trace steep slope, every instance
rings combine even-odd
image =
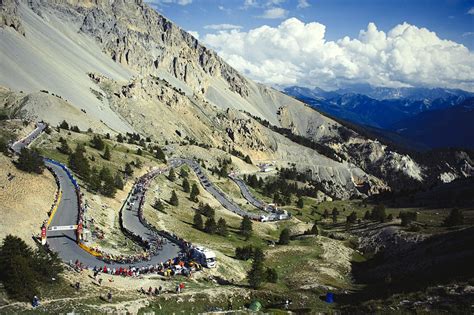
[[[27,92],[35,92],[42,89],[61,96],[79,109],[84,109],[93,117],[98,117],[113,129],[128,131],[132,130],[123,121],[91,92],[93,85],[87,76],[87,71],[98,71],[116,79],[126,80],[131,76],[131,72],[115,63],[106,56],[92,39],[77,32],[77,24],[81,19],[76,15],[60,16],[52,15],[43,10],[39,16],[24,3],[20,2],[11,10],[17,12],[24,34],[17,32],[15,28],[9,27],[0,28],[0,85]],[[15,5],[13,1],[2,2],[2,8],[8,7],[8,4]]]
[[[15,13],[13,27],[7,23],[0,28],[1,85],[28,92],[47,90],[69,102],[60,104],[52,118],[47,116],[54,107],[41,107],[32,93],[22,102],[14,102],[28,113],[33,112],[35,117],[41,117],[55,124],[61,119],[76,121],[78,116],[69,109],[70,104],[88,116],[86,125],[103,123],[118,132],[133,131],[152,136],[157,139],[186,143],[198,143],[228,150],[235,148],[251,156],[256,161],[269,158],[280,159],[281,164],[295,163],[303,171],[312,168],[314,177],[326,182],[334,195],[345,198],[357,193],[356,184],[369,186],[369,194],[388,187],[387,183],[393,188],[403,187],[408,181],[423,182],[426,170],[407,155],[397,153],[377,141],[369,139],[323,115],[297,100],[271,88],[252,82],[237,72],[212,51],[201,45],[198,41],[141,1],[102,1],[63,1],[59,0],[21,1],[10,0],[2,2],[2,6]],[[241,111],[270,123],[265,126]]]

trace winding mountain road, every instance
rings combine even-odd
[[[223,207],[230,211],[235,213],[242,217],[247,216],[251,219],[256,220],[261,220],[265,213],[255,213],[247,211],[243,209],[238,205],[228,196],[212,183],[196,161],[188,159],[177,159],[175,160],[182,164],[187,164],[195,173],[204,189],[212,195],[215,199],[219,201]]]
[[[59,256],[65,263],[74,262],[78,259],[83,265],[90,266],[101,266],[106,265],[110,267],[130,266],[131,265],[136,267],[147,266],[154,264],[158,264],[177,257],[180,251],[179,245],[169,242],[165,242],[161,250],[150,258],[150,260],[132,263],[106,263],[97,257],[92,255],[80,247],[76,240],[76,230],[57,231],[47,230],[47,241],[50,249],[58,253]],[[62,196],[57,209],[49,226],[67,226],[77,224],[78,214],[78,198],[75,187],[64,168],[44,158],[45,165],[53,171],[58,178]],[[44,123],[38,123],[36,129],[31,132],[28,136],[12,144],[11,148],[16,154],[20,153],[22,148],[26,147],[37,138],[46,127]],[[124,217],[124,224],[131,226],[137,231],[139,236],[148,237],[151,231],[140,222],[137,211],[135,216],[131,210],[132,214]]]
[[[110,267],[130,266],[131,265],[136,267],[147,266],[161,263],[178,256],[181,250],[177,244],[169,241],[164,242],[161,249],[156,252],[149,260],[131,263],[107,263],[81,248],[76,240],[76,230],[47,230],[47,241],[50,249],[56,252],[62,260],[68,263],[78,260],[84,265],[92,267],[106,265]],[[53,215],[50,226],[68,226],[77,224],[79,215],[78,206],[79,201],[74,184],[64,168],[50,160],[44,159],[45,164],[57,177],[62,194],[58,207]],[[140,218],[139,211],[141,202],[145,195],[147,183],[138,181],[133,187],[123,206],[122,213],[122,220],[124,228],[135,235],[146,241],[151,242],[157,237],[157,233],[145,225]],[[241,216],[247,216],[254,220],[260,220],[265,217],[269,220],[279,220],[274,213],[254,213],[244,210],[210,181],[197,162],[193,160],[181,158],[170,159],[170,167],[175,168],[186,163],[194,171],[203,187],[227,209]],[[20,153],[22,148],[26,147],[36,139],[47,126],[43,123],[38,123],[35,129],[27,136],[11,145],[11,149],[16,153]],[[264,209],[265,205],[253,197],[244,183],[240,181],[236,181],[246,199],[258,208]],[[163,173],[165,169],[152,171],[148,175],[147,181]]]

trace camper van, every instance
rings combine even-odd
[[[200,246],[193,248],[193,258],[199,263],[203,266],[209,268],[214,268],[216,265],[216,256],[214,252],[210,250]]]

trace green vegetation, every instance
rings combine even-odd
[[[252,226],[252,222],[248,216],[246,216],[242,219],[240,227],[240,233],[248,239],[251,236],[253,228]]]
[[[184,178],[182,184],[183,190],[185,193],[189,193],[190,191],[190,185],[188,180],[186,179],[188,178]]]
[[[288,245],[290,241],[290,230],[287,228],[285,228],[281,231],[278,243],[281,245]]]
[[[34,250],[27,245],[23,240],[15,236],[7,235],[3,241],[0,251],[0,277],[7,292],[11,298],[22,301],[31,301],[32,297],[38,294],[43,283],[48,282],[53,278],[57,278],[62,269],[61,261],[55,253],[50,254],[41,248]]]
[[[196,211],[196,212],[193,219],[193,224],[195,228],[199,230],[203,230],[204,229],[204,225],[202,217],[200,213]]]
[[[190,200],[194,202],[198,202],[198,198],[197,197],[200,193],[199,189],[196,183],[195,182],[192,186],[190,194]]]
[[[173,189],[170,200],[169,201],[170,204],[176,207],[179,205],[179,200],[177,195],[175,191]]]
[[[258,289],[262,284],[265,280],[264,259],[264,255],[263,251],[259,248],[257,248],[253,251],[252,258],[253,259],[251,268],[247,275],[248,282],[250,286],[254,289]]]
[[[18,161],[16,165],[18,169],[30,173],[35,173],[39,174],[43,173],[44,168],[44,164],[43,159],[40,155],[38,151],[35,149],[22,148],[20,152]]]

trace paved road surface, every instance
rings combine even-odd
[[[208,178],[202,170],[200,165],[196,161],[187,159],[178,159],[176,160],[182,163],[186,163],[196,174],[201,184],[204,188],[207,191],[215,198],[220,202],[222,206],[230,211],[235,213],[243,217],[246,216],[254,220],[259,220],[262,214],[252,213],[244,210],[238,205],[229,197],[213,184]]]
[[[266,206],[266,204],[259,200],[254,197],[247,186],[244,181],[236,176],[229,176],[239,187],[244,198],[250,203],[254,206],[260,209],[265,210]]]
[[[78,260],[84,264],[91,266],[101,266],[105,264],[103,261],[91,255],[82,249],[76,242],[75,230],[70,231],[47,231],[47,237],[48,243],[51,249],[58,253],[62,260],[66,262]],[[46,162],[48,166],[52,167],[59,179],[63,195],[57,211],[52,221],[51,226],[62,225],[73,225],[77,223],[78,210],[77,205],[78,201],[74,186],[65,171],[60,167],[52,163]],[[163,244],[163,249],[156,255],[151,257],[151,260],[132,264],[126,263],[121,265],[144,266],[155,264],[177,257],[180,250],[178,246],[170,242]],[[113,267],[121,264],[116,263],[106,264]],[[146,229],[142,224],[142,228]]]
[[[51,168],[57,176],[59,180],[62,193],[62,197],[55,215],[52,220],[50,226],[74,225],[77,223],[78,211],[78,201],[75,188],[65,170],[59,166],[45,160],[45,165]],[[60,258],[66,262],[80,260],[84,265],[95,266],[102,266],[106,263],[85,251],[76,243],[75,229],[69,231],[47,231],[47,241],[51,249],[58,253]],[[120,266],[147,266],[151,264],[158,264],[167,260],[177,257],[180,249],[175,243],[168,242],[163,245],[162,250],[148,261],[130,264],[131,263],[120,264],[118,263],[106,264],[111,267]],[[27,146],[45,129],[46,125],[38,122],[37,128],[25,138],[13,144],[11,148],[14,152],[19,153],[23,147]],[[140,228],[145,228],[142,224]]]
[[[47,125],[43,123],[40,122],[36,124],[36,127],[29,135],[22,139],[16,142],[11,145],[11,149],[16,153],[20,153],[21,149],[26,146],[27,146],[38,137],[41,133],[46,127]]]

